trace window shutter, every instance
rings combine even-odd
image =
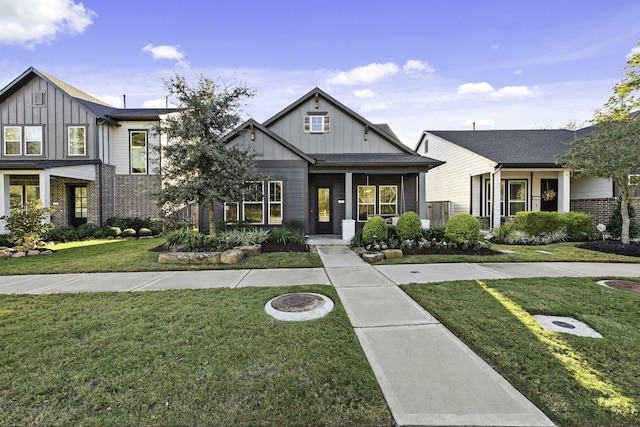
[[[330,118],[328,115],[324,117],[324,132],[327,133],[330,131],[330,122],[329,118]]]
[[[310,116],[306,115],[305,117],[304,115],[304,132],[310,132],[310,120],[311,122]]]

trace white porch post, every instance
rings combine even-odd
[[[420,172],[418,176],[418,196],[417,200],[418,206],[418,214],[421,219],[426,219],[427,210],[426,205],[426,172]]]
[[[356,222],[353,218],[353,196],[352,173],[345,173],[345,198],[344,202],[345,212],[344,218],[342,221],[342,240],[348,240],[352,239],[355,234],[355,222]]]
[[[4,173],[0,173],[0,183],[2,191],[2,194],[0,198],[0,215],[9,215],[10,203],[10,176]],[[0,221],[0,233],[6,233],[5,225],[5,221]]]
[[[43,203],[43,207],[51,207],[50,182],[50,171],[46,170],[39,174],[39,180],[40,198]],[[47,215],[46,222],[51,222],[51,217]]]
[[[492,206],[492,227],[496,228],[500,226],[501,220],[501,171],[497,170],[492,176],[492,184],[491,182],[492,194],[491,198]]]
[[[558,212],[570,212],[570,171],[565,170],[558,173]]]

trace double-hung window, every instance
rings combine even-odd
[[[148,144],[147,131],[130,131],[130,148],[131,174],[148,174]]]
[[[371,216],[375,214],[376,198],[376,186],[357,186],[358,206],[358,221],[365,222]]]
[[[269,192],[268,196],[269,200],[268,206],[269,212],[269,218],[268,220],[269,224],[282,224],[283,216],[283,206],[282,189],[283,181],[269,181],[268,184]]]
[[[68,126],[68,155],[73,156],[82,156],[86,155],[86,126]]]
[[[10,210],[18,210],[23,208],[29,202],[37,200],[40,198],[40,192],[39,185],[9,185],[10,205]]]
[[[523,180],[516,181],[508,181],[509,212],[509,216],[514,216],[517,212],[526,210],[527,186],[527,181]]]
[[[393,185],[380,185],[379,188],[379,213],[382,215],[397,215],[397,186]]]
[[[239,204],[237,203],[225,203],[224,206],[224,221],[227,222],[235,222],[239,221]]]
[[[329,115],[324,115],[319,114],[315,115],[308,115],[304,116],[304,132],[309,133],[328,133],[330,130],[330,124]]]
[[[27,155],[36,155],[38,156],[43,154],[43,126],[5,126],[4,128],[3,137],[4,155],[22,155],[23,153]]]
[[[258,225],[264,224],[264,202],[263,198],[264,190],[264,186],[263,182],[252,182],[247,184],[249,192],[248,198],[243,201],[243,217],[245,221]]]

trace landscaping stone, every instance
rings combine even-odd
[[[26,253],[22,251],[18,251],[20,252],[16,252],[10,256],[13,257],[18,258],[21,257],[25,257],[26,255]]]
[[[159,254],[157,262],[163,264],[190,264],[190,258],[189,253],[185,252],[167,252]]]
[[[27,252],[27,256],[35,256],[40,255],[40,251],[38,250],[32,249],[34,250],[30,250]]]
[[[383,251],[384,256],[386,259],[401,258],[403,257],[403,254],[402,250],[398,249],[388,249]]]
[[[216,264],[220,263],[220,252],[165,252],[160,254],[159,254],[157,262],[163,264]]]
[[[368,263],[374,263],[383,260],[386,256],[382,253],[374,252],[376,253],[363,253],[362,256],[363,260],[367,262]]]
[[[221,256],[220,252],[192,252],[190,258],[190,264],[216,264],[220,263]]]
[[[41,255],[49,255],[54,253],[52,252],[54,251],[46,249],[48,250],[41,251],[40,254]]]
[[[238,249],[233,249],[223,252],[220,256],[220,262],[224,264],[237,264],[241,260],[242,260],[244,256],[244,252]]]
[[[257,256],[261,254],[261,245],[257,244],[255,245],[249,245],[241,246],[234,248],[242,251],[246,257]]]

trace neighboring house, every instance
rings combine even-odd
[[[88,222],[102,225],[109,218],[114,216],[137,217],[158,217],[160,213],[152,194],[160,188],[160,180],[155,170],[159,156],[150,148],[160,142],[151,131],[161,115],[176,109],[125,109],[115,108],[35,68],[30,68],[0,91],[0,127],[2,134],[0,157],[0,214],[9,214],[10,208],[19,206],[32,199],[42,199],[45,206],[53,206],[55,211],[50,220],[57,225],[78,225]]]
[[[247,200],[216,209],[217,221],[247,221],[256,225],[279,225],[288,219],[303,222],[305,232],[309,234],[336,234],[348,238],[371,216],[378,215],[391,219],[406,211],[416,211],[422,219],[426,217],[425,193],[425,178],[427,171],[443,162],[419,155],[400,141],[387,125],[375,125],[319,89],[315,88],[292,104],[263,123],[249,120],[228,136],[228,142],[255,152],[258,170],[269,177],[265,182],[256,183],[264,193],[263,200]]]
[[[591,214],[596,222],[606,222],[617,194],[612,181],[585,176],[578,178],[572,177],[571,171],[555,163],[555,156],[568,150],[570,141],[597,128],[591,127],[576,132],[568,130],[514,130],[424,131],[415,150],[446,162],[434,169],[427,176],[428,202],[447,202],[450,207],[449,214],[466,213],[479,217],[484,228],[496,227],[507,217],[513,216],[519,211],[582,211]]]

